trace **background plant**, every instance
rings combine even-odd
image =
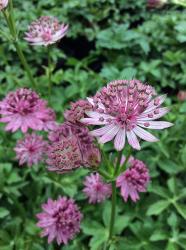
[[[79,1],[71,0],[63,2],[55,0],[27,1],[15,0],[15,19],[19,21],[19,34],[21,46],[32,69],[32,73],[36,76],[37,88],[43,98],[47,98],[48,91],[46,69],[48,63],[46,55],[41,47],[30,47],[23,39],[28,24],[41,15],[52,15],[58,17],[60,21],[68,23],[70,28],[67,36],[52,51],[52,60],[53,64],[51,106],[57,113],[58,122],[62,120],[62,113],[71,101],[91,95],[108,81],[120,78],[138,78],[143,81],[148,81],[159,91],[168,93],[169,98],[167,104],[173,107],[167,118],[175,124],[173,128],[161,134],[160,142],[153,144],[143,143],[143,150],[135,155],[138,158],[145,161],[149,168],[152,179],[152,183],[149,192],[136,204],[119,202],[117,209],[118,214],[115,229],[116,239],[111,249],[147,250],[152,249],[162,249],[169,250],[186,249],[185,226],[186,213],[185,200],[186,195],[185,184],[186,157],[185,134],[186,118],[185,120],[186,104],[177,100],[176,95],[179,90],[185,88],[186,74],[185,70],[186,14],[184,8],[173,5],[168,5],[161,9],[149,11],[146,7],[146,1],[110,1]],[[1,178],[0,185],[0,221],[1,225],[0,234],[0,246],[1,250],[26,249],[36,250],[45,249],[90,249],[94,250],[101,249],[104,242],[108,235],[108,214],[110,210],[109,202],[99,205],[88,205],[83,194],[78,191],[82,189],[82,180],[87,173],[85,169],[62,177],[45,171],[45,165],[35,166],[31,169],[19,167],[12,149],[21,135],[18,131],[16,134],[5,133],[1,124],[0,149],[1,154],[0,173]],[[39,230],[35,225],[36,221],[35,215],[39,210],[41,203],[46,201],[48,196],[57,197],[59,193],[73,197],[79,202],[85,216],[82,226],[82,233],[67,247],[50,246],[38,237]],[[1,14],[0,33],[1,31],[0,62],[1,72],[0,76],[1,86],[0,91],[1,99],[10,91],[22,86],[31,87],[30,82],[19,62],[5,23]],[[110,145],[105,149],[110,151]]]

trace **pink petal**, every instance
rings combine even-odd
[[[153,114],[153,117],[151,118],[147,116],[153,112],[151,111],[150,111],[147,113],[143,113],[139,116],[137,120],[139,121],[143,121],[152,120],[158,119],[165,115],[166,114],[170,111],[170,109],[166,107],[162,108],[160,108],[158,109],[159,113],[160,114]]]
[[[166,128],[173,126],[174,124],[169,122],[163,121],[149,121],[147,122],[138,122],[138,125],[145,128],[154,129],[160,130]]]
[[[100,136],[99,142],[101,143],[105,143],[112,140],[118,132],[120,128],[120,127],[115,125],[111,130],[106,133],[101,137]]]
[[[98,112],[92,111],[88,111],[84,113],[88,114],[86,115],[92,118],[98,119],[102,117],[105,119],[111,118],[112,119],[114,118],[110,115],[104,114]]]
[[[120,129],[117,134],[114,141],[114,145],[116,150],[120,151],[124,148],[125,142],[126,133],[125,129]]]
[[[104,125],[109,123],[105,120],[103,121],[101,121],[97,120],[99,119],[91,118],[82,118],[80,121],[85,124],[90,125]]]
[[[140,150],[141,148],[138,140],[137,137],[133,131],[131,130],[132,131],[127,131],[127,135],[128,143],[135,149]]]
[[[142,139],[146,141],[153,142],[159,141],[158,140],[158,139],[150,133],[147,131],[143,129],[138,126],[136,126],[133,130],[135,134],[141,138]]]
[[[97,136],[95,137],[100,136],[101,136],[108,132],[110,130],[114,127],[116,126],[113,124],[109,124],[111,125],[107,125],[101,128],[97,129],[94,130],[89,133],[93,136]]]
[[[160,106],[165,100],[167,96],[166,94],[164,95],[162,95],[157,97],[150,102],[149,103],[147,108],[144,112],[144,113],[148,113],[148,112],[153,110]],[[159,104],[158,105],[154,105],[154,101],[158,99],[159,100]]]

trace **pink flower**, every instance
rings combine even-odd
[[[48,16],[45,16],[41,17],[37,20],[31,23],[30,27],[29,25],[29,30],[26,34],[25,40],[26,40],[32,45],[42,45],[47,46],[55,43],[66,35],[68,29],[68,25],[60,24],[56,18]]]
[[[85,187],[83,190],[83,191],[85,194],[89,199],[89,203],[99,203],[105,200],[105,199],[110,197],[112,192],[111,185],[109,184],[104,183],[101,177],[98,173],[94,173],[96,174],[92,174],[89,176],[87,176],[84,183]]]
[[[164,6],[162,5],[164,5],[169,1],[165,0],[147,0],[147,7],[150,8],[160,8]]]
[[[92,131],[91,134],[99,138],[99,143],[105,143],[114,139],[114,147],[119,151],[125,147],[126,136],[129,144],[135,149],[140,150],[140,145],[137,136],[144,140],[151,142],[159,141],[158,139],[150,133],[145,130],[146,128],[153,129],[163,129],[171,126],[174,124],[163,121],[155,121],[167,113],[169,109],[160,107],[166,97],[165,95],[159,96],[152,99],[153,96],[156,95],[154,89],[150,86],[144,84],[137,80],[133,80],[129,81],[125,80],[117,80],[110,83],[93,97],[88,99],[94,107],[92,111],[87,111],[88,118],[82,118],[80,121],[88,125],[101,125],[104,127]]]
[[[94,145],[92,136],[89,135],[89,131],[87,128],[66,122],[58,126],[52,131],[49,134],[48,138],[52,142],[50,148],[48,152],[48,158],[47,162],[49,166],[49,171],[55,171],[59,173],[64,173],[80,167],[81,166],[90,167],[94,167],[98,166],[101,160],[100,152],[98,148]]]
[[[38,214],[37,215],[38,221],[37,226],[43,229],[41,236],[42,237],[48,236],[48,243],[50,243],[55,240],[57,241],[58,245],[62,244],[67,244],[69,240],[73,239],[76,234],[80,231],[80,223],[83,216],[80,212],[78,207],[75,203],[73,199],[68,199],[65,197],[60,197],[56,200],[54,200],[48,199],[48,202],[42,205],[43,212]]]
[[[146,192],[147,184],[148,184],[150,179],[149,172],[146,166],[142,161],[135,159],[129,161],[130,166],[128,169],[117,178],[117,187],[121,187],[121,195],[126,203],[129,197],[135,202],[138,200],[139,200],[139,192]]]
[[[49,167],[48,168],[49,171],[54,171],[58,173],[65,173],[80,167],[82,164],[82,155],[79,147],[78,140],[74,135],[72,135],[58,142],[53,143],[50,147],[48,151],[48,156],[47,163]]]
[[[185,101],[186,99],[186,91],[180,90],[177,95],[178,100],[181,101]]]
[[[47,108],[47,102],[39,98],[38,94],[31,90],[26,88],[22,88],[17,90],[14,92],[10,92],[0,103],[0,113],[2,116],[0,122],[8,123],[5,129],[9,131],[15,132],[16,130],[21,129],[23,133],[26,133],[29,128],[36,130],[41,130],[45,129],[49,127],[49,122],[55,122],[51,120],[55,119],[55,115],[51,116],[51,109]]]
[[[0,0],[0,10],[2,10],[7,7],[8,3],[8,0]]]
[[[71,107],[70,110],[66,110],[64,113],[64,116],[67,121],[74,123],[80,123],[80,120],[86,116],[85,111],[91,110],[92,109],[92,105],[86,100],[78,100],[77,102],[71,103]]]
[[[18,141],[16,146],[14,149],[16,153],[16,158],[19,160],[19,164],[22,165],[25,163],[29,165],[27,166],[32,166],[33,164],[37,164],[41,161],[43,160],[44,154],[47,148],[47,142],[43,140],[42,136],[37,135],[33,133],[31,134],[26,134],[24,138]]]

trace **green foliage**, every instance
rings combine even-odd
[[[43,98],[48,98],[48,90],[46,73],[47,69],[47,53],[45,47],[32,47],[23,40],[24,35],[30,22],[41,15],[52,15],[57,16],[59,20],[69,24],[69,33],[56,47],[52,48],[52,58],[54,70],[52,77],[53,86],[50,105],[56,112],[58,122],[63,120],[62,113],[71,101],[91,95],[108,81],[121,78],[138,78],[154,85],[158,92],[166,92],[169,97],[167,104],[172,105],[171,112],[167,115],[167,119],[175,123],[174,127],[157,135],[161,138],[158,143],[143,143],[142,151],[133,153],[137,158],[144,160],[149,167],[151,176],[151,183],[147,193],[141,195],[141,200],[136,204],[123,202],[118,193],[118,200],[116,222],[114,230],[115,236],[109,250],[182,250],[186,249],[186,204],[185,174],[186,170],[186,141],[185,137],[186,119],[186,103],[178,103],[176,96],[178,90],[186,88],[186,11],[182,8],[169,5],[163,9],[149,11],[146,7],[146,1],[108,0],[50,0],[30,1],[14,0],[16,18],[19,31],[19,39],[37,83],[37,90]],[[4,132],[4,126],[0,124],[0,250],[52,250],[56,249],[73,250],[102,250],[108,235],[108,229],[110,206],[109,201],[98,205],[89,205],[81,191],[83,187],[83,178],[88,172],[80,169],[71,174],[60,176],[54,173],[48,173],[43,165],[31,167],[18,167],[13,150],[17,140],[21,137],[20,133],[11,134]],[[48,245],[46,240],[39,237],[40,230],[36,227],[36,219],[35,214],[41,210],[41,203],[46,201],[48,197],[56,198],[60,195],[66,195],[76,199],[84,215],[81,233],[67,246],[61,247],[54,244]],[[0,12],[0,70],[0,95],[2,99],[10,91],[22,86],[31,87],[28,79],[19,62],[6,25]]]

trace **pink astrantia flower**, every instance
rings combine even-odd
[[[49,166],[49,171],[55,171],[59,173],[64,173],[80,167],[81,166],[90,167],[94,167],[98,166],[101,160],[100,152],[98,148],[94,145],[93,141],[93,137],[89,135],[89,131],[87,128],[66,122],[58,126],[52,131],[50,132],[48,137],[51,142],[51,145],[48,151],[48,158],[47,162]]]
[[[83,191],[85,194],[89,199],[89,203],[99,203],[105,200],[105,199],[110,197],[112,192],[111,184],[108,184],[104,183],[101,177],[98,173],[94,173],[96,174],[92,174],[89,176],[87,176],[84,183],[85,187],[83,190]]]
[[[146,166],[142,161],[135,159],[131,159],[129,163],[130,167],[123,173],[117,178],[117,187],[120,187],[121,189],[121,195],[126,203],[129,197],[135,202],[138,200],[139,200],[139,192],[146,192],[147,184],[148,184],[150,179],[149,172]]]
[[[77,102],[71,103],[71,107],[70,109],[65,111],[64,114],[65,119],[70,122],[75,123],[80,123],[80,120],[86,116],[85,112],[92,109],[92,106],[89,101],[85,100],[78,100]]]
[[[5,130],[14,132],[19,129],[21,129],[23,133],[26,133],[29,128],[36,130],[42,130],[49,127],[48,121],[49,122],[56,117],[51,115],[51,110],[47,107],[47,103],[39,97],[37,93],[29,89],[22,88],[17,90],[14,92],[10,92],[0,103],[0,115],[2,115],[2,118],[0,118],[0,122],[8,123]]]
[[[67,244],[69,240],[73,239],[75,236],[80,230],[80,223],[82,218],[82,214],[80,212],[78,207],[75,203],[73,199],[68,199],[65,197],[60,197],[56,200],[54,200],[48,199],[48,202],[42,205],[43,212],[38,214],[37,215],[38,221],[37,226],[43,229],[41,236],[42,237],[48,236],[48,243],[50,243],[55,240],[57,241],[58,245],[63,244]]]
[[[2,10],[7,7],[8,3],[8,0],[0,0],[0,10]]]
[[[153,129],[163,129],[171,126],[174,124],[164,121],[154,121],[165,115],[170,110],[167,108],[160,108],[166,97],[165,95],[151,98],[157,94],[151,86],[144,84],[137,80],[117,80],[110,83],[105,87],[104,87],[92,98],[88,99],[93,106],[93,110],[85,113],[90,117],[81,119],[82,122],[88,125],[101,125],[104,127],[92,131],[91,134],[99,138],[99,143],[105,143],[114,139],[114,147],[119,151],[125,147],[126,136],[129,144],[135,149],[140,150],[140,145],[137,136],[142,139],[151,142],[159,141],[158,139],[150,133],[145,130],[146,128]]]
[[[150,8],[160,8],[164,6],[168,1],[166,0],[147,0],[147,7]]]
[[[42,17],[41,17],[37,20],[31,23],[31,24],[27,33],[26,34],[25,40],[26,40],[32,45],[42,45],[47,46],[55,43],[66,35],[68,29],[68,25],[63,24],[59,24],[58,20],[56,18],[48,16],[44,16]]]
[[[14,149],[16,153],[16,157],[19,161],[19,164],[22,165],[26,163],[28,166],[32,166],[33,164],[37,164],[41,161],[43,160],[44,154],[47,148],[47,142],[43,140],[42,136],[37,135],[33,133],[31,134],[26,134],[24,138],[18,141],[15,148]]]

